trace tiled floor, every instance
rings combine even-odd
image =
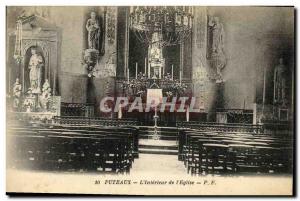
[[[140,154],[138,159],[135,160],[132,167],[131,171],[130,171],[133,175],[137,173],[140,174],[150,174],[154,175],[156,174],[181,175],[187,175],[187,171],[182,162],[178,161],[178,156],[176,155],[169,155],[149,154]]]

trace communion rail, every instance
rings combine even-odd
[[[226,123],[206,122],[199,122],[195,121],[185,122],[181,121],[183,122],[177,122],[177,124],[176,124],[178,128],[186,128],[203,130],[208,131],[230,132],[246,132],[263,133],[264,130],[263,125],[246,124],[236,123]]]
[[[103,118],[99,118],[95,117],[91,118],[92,117],[73,116],[54,116],[53,120],[54,124],[58,124],[77,125],[92,125],[111,126],[138,126],[142,123],[139,122],[135,119],[121,119]]]

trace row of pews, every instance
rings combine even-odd
[[[93,172],[129,173],[134,159],[138,157],[138,129],[131,127],[76,126],[66,125],[58,125],[54,126],[9,126],[7,132],[7,155],[10,168],[50,171]]]
[[[179,132],[178,159],[184,163],[187,170],[191,175],[208,175],[206,174],[219,175],[248,174],[287,174],[292,173],[293,167],[293,140],[292,136],[287,134],[277,135],[273,135],[261,133],[247,132],[218,132],[206,131],[195,129],[180,129]]]

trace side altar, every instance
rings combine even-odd
[[[13,39],[14,43],[10,46],[15,48],[9,53],[9,57],[14,59],[8,64],[8,93],[7,98],[8,108],[7,108],[9,115],[18,119],[41,120],[50,120],[55,116],[60,115],[60,109],[61,99],[57,85],[58,75],[58,62],[57,64],[58,53],[59,29],[53,24],[48,21],[44,18],[35,13],[24,13],[16,20],[16,28],[14,32],[10,33],[8,37]]]

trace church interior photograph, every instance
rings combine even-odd
[[[192,178],[212,177],[267,176],[283,176],[293,177],[294,165],[295,60],[294,7],[230,7],[174,6],[7,6],[6,12],[6,169],[11,189],[15,188],[12,175],[40,174],[109,175],[125,176],[162,174],[188,176]]]

